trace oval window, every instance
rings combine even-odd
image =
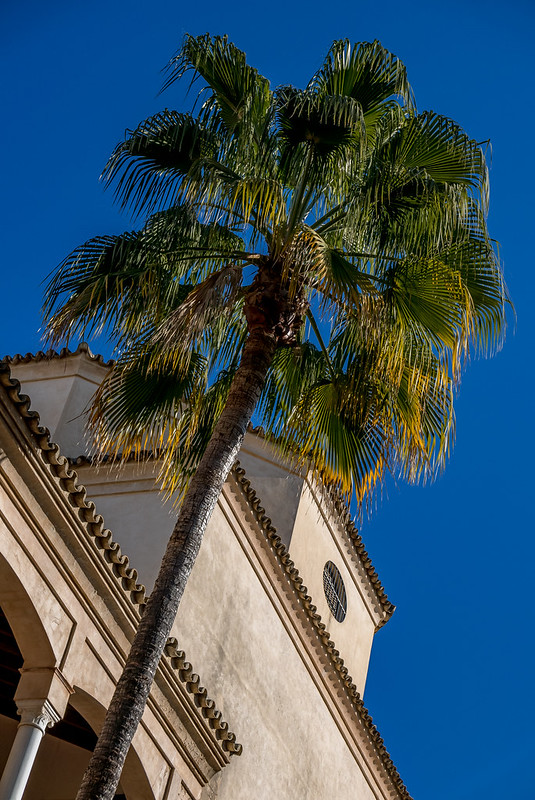
[[[342,622],[345,618],[347,610],[347,598],[345,588],[342,577],[338,569],[333,562],[329,561],[325,564],[323,572],[323,585],[326,599],[330,610],[337,621]]]

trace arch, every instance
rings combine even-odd
[[[0,553],[0,604],[24,659],[25,665],[34,664],[41,666],[55,666],[56,658],[53,647],[39,613],[30,595],[15,571],[5,557]]]
[[[6,616],[0,605],[0,714],[18,722],[19,718],[17,712],[14,696],[20,677],[20,670],[24,660]]]
[[[127,756],[121,779],[121,786],[128,800],[156,800],[143,764],[142,758],[132,743]],[[69,702],[97,734],[101,728],[105,717],[106,709],[101,703],[81,688],[75,685],[75,691]]]

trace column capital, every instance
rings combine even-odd
[[[22,717],[22,709],[46,708],[51,709],[54,715],[53,724],[64,715],[70,696],[74,691],[60,671],[54,667],[28,667],[24,666],[20,669],[21,675],[14,699]],[[41,713],[49,713],[38,709],[35,713],[36,718]]]
[[[59,715],[47,699],[26,699],[17,702],[17,711],[21,718],[19,726],[27,725],[35,727],[39,729],[43,734],[47,728],[51,727],[61,719]]]

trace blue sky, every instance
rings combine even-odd
[[[531,241],[534,175],[531,138],[534,128],[532,89],[535,6],[527,0],[504,2],[353,2],[292,4],[276,0],[268,4],[115,0],[23,2],[0,9],[1,108],[3,115],[2,179],[2,282],[1,355],[38,350],[42,280],[71,249],[92,236],[129,229],[98,182],[99,171],[124,131],[157,110],[180,103],[181,93],[174,89],[159,97],[160,71],[187,33],[226,33],[273,83],[305,84],[334,38],[378,39],[405,62],[420,110],[431,109],[456,119],[474,139],[492,141],[490,231],[500,244],[507,280],[518,315],[498,356],[469,364],[457,402],[457,445],[446,471],[434,485],[418,488],[389,484],[377,509],[361,530],[387,592],[398,607],[393,619],[376,636],[365,700],[403,778],[416,800],[497,800],[535,797],[530,765],[535,744],[533,612],[534,527],[531,507],[534,445],[533,398],[534,285]]]

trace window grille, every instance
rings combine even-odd
[[[323,572],[323,586],[328,605],[333,615],[338,622],[342,622],[345,618],[347,610],[347,598],[345,588],[341,574],[333,562],[329,561],[325,565]]]

